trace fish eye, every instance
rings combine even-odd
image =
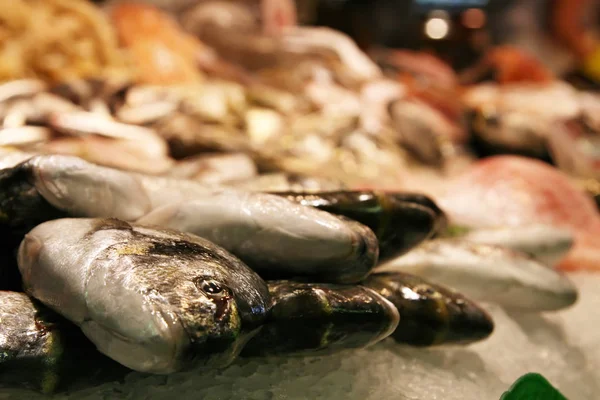
[[[211,294],[216,294],[221,293],[224,289],[217,283],[212,281],[208,281],[203,283],[202,288],[206,293]]]
[[[210,296],[218,296],[227,294],[228,290],[227,288],[214,280],[210,279],[200,278],[195,278],[194,282],[197,288],[201,290]]]

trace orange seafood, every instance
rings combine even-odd
[[[110,11],[121,44],[126,47],[133,62],[137,69],[138,80],[144,83],[159,84],[176,84],[202,81],[203,76],[199,69],[199,62],[203,56],[212,56],[212,50],[194,37],[182,31],[175,20],[157,8],[149,5],[133,3],[123,3],[114,6]]]
[[[472,83],[492,69],[495,79],[498,83],[503,84],[518,82],[532,82],[543,83],[552,82],[555,78],[554,74],[548,69],[537,59],[523,50],[509,45],[494,48],[486,53],[482,60],[476,65],[462,74],[464,83]]]

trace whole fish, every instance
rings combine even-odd
[[[375,234],[367,227],[357,222],[295,203],[275,195],[220,189],[195,200],[170,204],[156,209],[137,221],[142,224],[161,226],[195,234],[221,246],[240,258],[263,276],[271,278],[301,278],[336,283],[354,283],[364,278],[376,264],[378,255],[378,243]]]
[[[547,266],[553,267],[559,263],[573,247],[574,241],[573,235],[569,230],[546,225],[533,225],[525,226],[504,228],[478,229],[472,230],[460,237],[470,242],[486,244],[504,247],[530,255]]]
[[[349,349],[366,347],[386,338],[396,329],[400,317],[395,306],[373,290],[361,286],[305,283],[286,281],[268,281],[272,302],[271,311],[263,329],[251,339],[242,352],[242,356],[284,355],[319,355],[328,354]]]
[[[423,205],[407,196],[396,196],[392,193],[383,193],[364,191],[334,191],[330,192],[273,192],[280,196],[303,205],[314,207],[331,213],[344,216],[357,221],[367,226],[376,234],[379,244],[379,263],[391,259],[405,253],[433,234],[438,224],[438,220],[444,217],[436,215],[437,210]]]
[[[0,291],[0,384],[31,389],[45,393],[50,393],[73,386],[75,382],[84,381],[98,383],[122,377],[128,370],[97,352],[94,347],[83,335],[78,328],[37,302],[33,301],[24,293]]]
[[[496,303],[506,307],[537,311],[545,311],[556,310],[571,306],[577,299],[577,290],[571,281],[561,274],[549,268],[526,255],[505,248],[489,245],[474,243],[458,239],[435,239],[424,243],[409,253],[379,267],[376,271],[389,271],[410,273],[456,290],[473,299],[487,302]]]
[[[575,243],[572,249],[556,267],[563,270],[600,270],[600,221],[599,214],[593,199],[556,168],[539,161],[517,156],[496,156],[479,161],[463,174],[452,180],[446,189],[444,195],[437,198],[441,208],[447,212],[452,223],[472,228],[518,227],[539,224],[567,229],[574,235]]]
[[[97,347],[99,351],[125,366],[138,371],[162,374],[174,372],[198,364],[218,367],[230,364],[246,341],[264,321],[269,307],[269,296],[266,284],[242,262],[219,247],[201,238],[172,231],[151,229],[114,219],[59,219],[41,224],[26,235],[19,248],[18,261],[26,293],[80,327],[83,332]]]
[[[397,272],[386,272],[371,274],[362,284],[376,291],[395,305],[401,316],[400,322],[392,335],[397,342],[417,346],[429,346],[447,344],[467,344],[485,339],[492,334],[494,327],[492,317],[472,301],[460,294],[450,289],[432,283],[413,275]]]
[[[287,277],[299,275],[341,282],[356,282],[365,277],[377,261],[378,250],[376,237],[370,229],[354,221],[346,220],[322,211],[305,207],[274,195],[213,187],[192,181],[142,175],[94,165],[76,157],[51,155],[53,156],[36,156],[14,167],[0,171],[0,234],[19,241],[25,233],[42,222],[63,217],[116,218],[127,221],[136,221],[186,231],[206,238],[236,255],[256,269]]]

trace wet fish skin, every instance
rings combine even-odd
[[[251,339],[242,352],[242,356],[289,355],[326,355],[350,349],[362,348],[373,344],[389,336],[396,328],[400,319],[398,311],[394,305],[371,289],[357,285],[345,285],[306,283],[287,281],[267,281],[272,300],[271,312],[261,331]]]
[[[441,217],[437,215],[434,201],[427,202],[425,196],[420,197],[390,193],[386,193],[367,191],[329,191],[325,192],[271,192],[274,194],[303,205],[309,206],[352,219],[367,226],[376,234],[379,244],[379,263],[384,262],[403,254],[432,236]]]
[[[455,291],[432,283],[413,275],[397,272],[372,273],[362,284],[376,291],[396,306],[401,316],[400,323],[392,335],[397,342],[419,347],[452,344],[468,344],[485,339],[491,335],[494,329],[494,323],[490,315],[480,308],[477,304]]]
[[[199,364],[209,367],[227,365],[234,359],[243,345],[262,323],[268,310],[269,296],[266,284],[242,262],[214,244],[200,238],[168,230],[158,230],[111,219],[66,219],[44,222],[27,234],[19,249],[18,262],[26,293],[79,326],[100,351],[123,365],[138,371],[162,374],[174,372]]]
[[[378,257],[378,243],[375,234],[367,227],[357,222],[322,211],[303,206],[274,195],[225,189],[216,189],[193,200],[170,204],[156,209],[137,222],[144,224],[162,226],[194,234],[207,239],[230,251],[267,279],[296,279],[335,283],[355,283],[364,278],[376,264]]]
[[[26,388],[48,394],[63,390],[85,382],[101,383],[121,378],[129,371],[97,352],[95,348],[83,335],[78,328],[23,293],[4,291],[0,291],[0,359],[0,384],[12,387]]]
[[[86,217],[112,217],[130,220],[135,220],[150,210],[151,203],[138,180],[135,176],[124,172],[94,165],[76,157],[55,155],[45,156],[37,155],[8,169],[0,170],[0,222],[19,239],[28,231],[42,222],[67,216]]]
[[[407,254],[377,268],[376,272],[403,272],[413,274],[441,285],[452,288],[475,300],[496,303],[505,307],[533,311],[552,311],[569,307],[577,301],[578,294],[576,288],[568,278],[560,273],[549,268],[525,254],[496,246],[468,242],[460,239],[435,239],[426,242]]]
[[[465,234],[462,238],[472,242],[505,247],[510,249],[528,254],[548,266],[553,267],[559,263],[566,255],[570,251],[574,244],[574,236],[569,230],[548,225],[532,225],[528,226],[484,229],[475,229]]]

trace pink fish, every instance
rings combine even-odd
[[[495,156],[476,162],[468,171],[449,182],[444,195],[438,198],[439,204],[448,214],[455,224],[478,228],[509,226],[515,227],[536,224],[545,224],[571,230],[575,238],[575,246],[559,264],[558,268],[564,270],[600,270],[600,216],[594,202],[564,174],[555,168],[540,161],[516,156]]]

